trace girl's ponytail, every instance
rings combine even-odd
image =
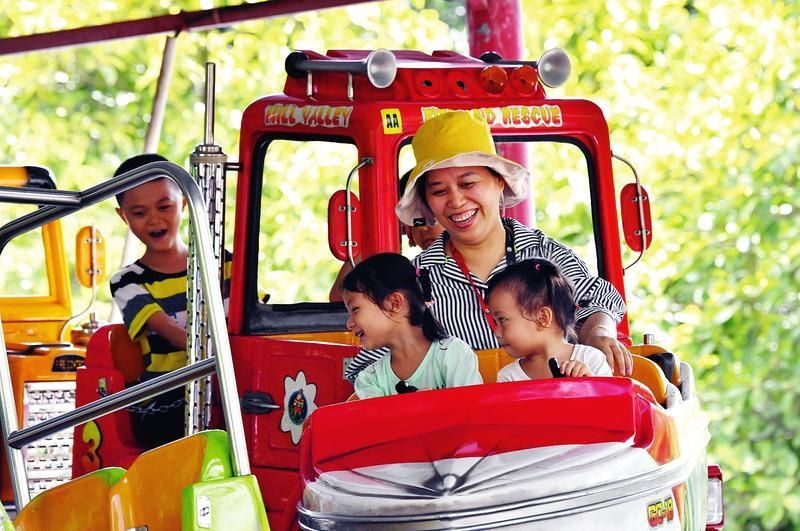
[[[444,328],[434,316],[431,308],[433,304],[432,295],[432,285],[430,279],[430,272],[426,269],[416,268],[417,282],[419,286],[423,305],[420,309],[422,310],[421,320],[420,324],[424,335],[429,341],[434,341],[444,339],[449,336]],[[414,311],[412,308],[412,315]]]
[[[562,330],[565,338],[569,341],[577,342],[577,335],[575,331],[575,312],[576,308],[574,287],[571,283],[561,272],[556,265],[546,259],[530,259],[513,264],[493,277],[489,282],[489,294],[501,287],[509,290],[525,316],[533,316],[543,306],[548,306],[553,310],[554,320]]]
[[[432,342],[449,337],[442,325],[437,321],[430,308],[432,304],[432,287],[428,270],[414,267],[408,259],[401,255],[393,253],[382,253],[371,256],[360,263],[342,280],[343,290],[361,293],[378,306],[383,307],[386,299],[391,293],[401,292],[408,302],[410,324],[421,328],[425,337]]]

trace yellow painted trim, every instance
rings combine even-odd
[[[0,166],[0,186],[13,187],[24,187],[28,182],[28,177],[26,167],[14,166]]]
[[[72,310],[70,281],[64,248],[60,221],[56,220],[42,227],[41,231],[44,249],[46,270],[48,279],[48,295],[0,297],[0,313],[4,323],[19,322],[51,321],[53,320],[66,321],[71,315]]]

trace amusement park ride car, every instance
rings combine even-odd
[[[449,109],[467,109],[489,122],[500,153],[522,161],[535,152],[537,169],[547,174],[550,154],[566,146],[585,173],[574,200],[584,201],[592,221],[586,237],[597,274],[611,282],[625,296],[620,223],[626,244],[641,255],[649,247],[652,235],[648,197],[638,180],[621,187],[618,210],[608,126],[600,108],[588,100],[547,98],[543,87],[564,82],[570,65],[562,51],[549,51],[537,62],[505,60],[495,54],[478,59],[451,52],[333,50],[324,55],[308,51],[289,54],[284,92],[256,99],[242,114],[239,163],[228,163],[222,149],[213,144],[213,119],[207,119],[206,140],[191,157],[195,176],[205,194],[210,222],[194,197],[198,194],[175,165],[158,162],[77,195],[88,204],[164,173],[177,180],[189,195],[195,233],[194,254],[205,287],[189,286],[193,317],[189,335],[194,364],[151,382],[128,387],[141,369],[141,357],[118,324],[102,328],[89,341],[86,365],[77,372],[77,406],[68,425],[74,425],[73,480],[27,501],[20,485],[14,490],[22,510],[14,524],[21,529],[45,529],[48,523],[69,521],[74,529],[264,529],[324,529],[721,529],[724,522],[720,468],[706,465],[708,422],[701,412],[691,365],[654,344],[632,345],[627,314],[618,327],[618,337],[634,354],[633,378],[573,378],[494,384],[497,369],[512,360],[500,350],[478,352],[484,385],[346,402],[354,387],[343,375],[358,350],[341,303],[290,301],[273,302],[258,293],[259,252],[266,236],[261,219],[268,215],[272,146],[316,141],[355,150],[356,156],[341,189],[330,196],[327,224],[329,249],[340,261],[400,249],[400,231],[393,211],[408,144],[422,122]],[[219,392],[208,379],[191,387],[187,438],[144,453],[133,441],[126,405],[209,372],[219,364]],[[227,332],[221,326],[221,296],[211,273],[213,258],[222,256],[225,171],[237,171],[235,230]],[[47,420],[39,430],[4,423],[12,461],[21,462],[20,449],[35,437],[66,426]],[[29,215],[0,229],[0,243],[45,218]],[[51,203],[48,221],[75,210],[65,195],[51,192]],[[217,425],[221,401],[229,437],[208,429]],[[207,114],[213,117],[213,87],[208,91]],[[12,479],[24,483],[25,470],[18,465]],[[0,200],[10,200],[11,192],[0,188]],[[4,395],[5,418],[13,411]],[[204,318],[201,297],[212,314]]]
[[[86,343],[98,324],[93,318],[74,331],[68,325],[91,308],[96,288],[104,279],[104,241],[102,235],[92,227],[83,227],[76,235],[76,274],[79,284],[92,289],[92,298],[87,308],[74,315],[69,273],[61,224],[57,220],[28,235],[30,247],[25,254],[27,270],[41,272],[43,280],[42,285],[29,288],[18,286],[14,293],[0,293],[0,313],[19,415],[24,426],[30,426],[63,412],[75,409],[75,370],[84,364]],[[72,433],[68,430],[48,436],[29,447],[26,466],[31,494],[36,494],[70,479],[71,465]],[[44,190],[55,190],[55,179],[45,168],[31,166],[0,166],[0,186]],[[14,500],[5,453],[0,458],[0,498],[4,501]]]

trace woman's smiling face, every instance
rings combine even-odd
[[[502,178],[494,175],[485,167],[456,167],[433,170],[426,174],[424,186],[425,198],[429,207],[438,221],[456,243],[475,244],[483,242],[500,221],[499,207],[504,185]]]

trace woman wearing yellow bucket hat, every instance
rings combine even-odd
[[[414,260],[415,265],[429,270],[434,303],[433,312],[449,333],[464,340],[475,350],[499,347],[493,332],[494,325],[484,301],[488,280],[511,263],[531,258],[544,258],[554,262],[575,286],[578,305],[576,312],[579,342],[600,349],[617,373],[630,374],[632,361],[629,353],[616,338],[616,324],[626,311],[622,298],[610,283],[589,273],[587,266],[568,248],[539,231],[500,215],[501,207],[513,206],[528,197],[529,172],[523,167],[497,155],[488,124],[468,111],[455,111],[442,114],[424,123],[413,139],[412,146],[417,163],[411,173],[409,183],[396,207],[396,214],[403,224],[411,225],[439,223],[446,231],[426,250]],[[363,351],[350,364],[348,375],[353,375],[382,356],[380,351]]]

